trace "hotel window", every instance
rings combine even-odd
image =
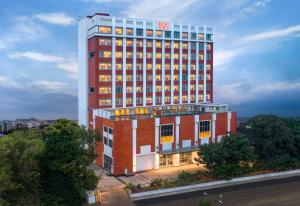
[[[182,77],[182,81],[188,81],[188,75],[187,74],[183,74]]]
[[[165,81],[170,81],[170,75],[165,75]]]
[[[156,86],[156,92],[161,92],[161,86]]]
[[[165,38],[171,38],[171,31],[165,31]]]
[[[152,98],[151,97],[147,97],[146,99],[146,103],[151,104],[152,102]]]
[[[136,55],[137,59],[142,59],[143,57],[143,53],[141,52],[137,52]]]
[[[143,92],[142,87],[143,86],[137,86],[136,89],[137,94],[138,93],[142,93]]]
[[[123,101],[122,103],[122,98],[116,98],[116,105],[122,105]]]
[[[186,43],[182,43],[182,48],[184,49],[188,49],[188,44]]]
[[[132,103],[132,98],[126,98],[126,105],[131,105]]]
[[[95,88],[94,87],[90,87],[89,90],[90,93],[94,93],[95,92]]]
[[[116,64],[116,70],[122,70],[122,64]]]
[[[147,82],[148,81],[152,81],[152,74],[147,74],[146,77]]]
[[[102,70],[111,70],[111,64],[109,63],[100,63],[99,65],[99,69]]]
[[[168,96],[166,97],[165,98],[165,102],[170,102],[170,97]]]
[[[182,38],[184,39],[188,39],[188,33],[186,32],[182,32]]]
[[[199,48],[200,50],[204,50],[204,43],[199,42],[201,43],[199,43]]]
[[[126,52],[126,58],[133,58],[133,53],[131,52]]]
[[[146,69],[148,70],[152,70],[152,64],[146,64]]]
[[[211,65],[209,64],[206,65],[206,70],[211,70]]]
[[[126,81],[132,81],[132,75],[126,75]]]
[[[196,48],[196,43],[195,42],[191,42],[191,49],[195,50]]]
[[[203,85],[201,83],[198,88],[201,92],[203,89]]]
[[[162,53],[156,53],[156,59],[161,59],[162,57]]]
[[[179,80],[178,75],[174,75],[174,81],[178,81]]]
[[[168,40],[168,42],[165,42],[165,48],[171,48],[171,44]]]
[[[147,85],[149,86],[146,87],[146,91],[147,93],[152,92],[152,86]]]
[[[111,75],[99,75],[99,82],[107,82],[111,81]]]
[[[170,70],[171,68],[170,64],[165,64],[165,70]]]
[[[207,50],[211,50],[212,46],[211,48],[211,44],[207,44]]]
[[[146,36],[148,37],[152,37],[153,35],[153,30],[151,30],[147,29],[146,32]]]
[[[156,48],[162,48],[162,42],[160,41],[156,41]]]
[[[179,54],[174,53],[176,54],[172,55],[174,56],[174,59],[179,59]]]
[[[137,63],[139,64],[136,64],[136,69],[138,70],[142,70],[143,69],[143,65],[141,63]]]
[[[93,51],[89,52],[89,56],[88,54],[89,58],[93,58],[95,53],[96,52]]]
[[[203,101],[203,95],[199,95],[198,97],[198,101],[201,101],[199,102]]]
[[[129,39],[127,39],[126,42],[126,46],[128,47],[132,47],[133,45],[133,40]]]
[[[161,79],[161,75],[156,75],[156,79],[155,77],[156,81],[160,81]]]
[[[200,121],[199,126],[199,138],[209,138],[210,136],[210,121],[208,120],[204,121]]]
[[[191,70],[195,70],[196,69],[196,65],[195,64],[191,64],[190,67]]]
[[[161,144],[168,143],[172,143],[173,141],[173,124],[169,124],[167,125],[161,125],[160,128],[160,136]]]
[[[190,85],[190,89],[191,91],[195,91],[195,85]]]
[[[204,64],[199,64],[199,70],[204,70]]]
[[[208,101],[209,100],[212,98],[210,98],[210,94],[207,94],[206,96]]]
[[[178,64],[174,64],[174,70],[179,70],[179,65]]]
[[[199,33],[198,35],[198,39],[203,40],[204,40],[204,34],[203,33]]]
[[[99,45],[104,46],[111,46],[111,39],[103,38],[105,39],[101,38],[103,39],[99,39]]]
[[[116,81],[118,82],[122,81],[122,77],[123,79],[122,75],[116,75]]]
[[[136,98],[136,103],[138,104],[142,104],[143,103],[143,99],[141,98]]]
[[[162,37],[162,33],[163,35],[162,31],[158,30],[156,32],[156,37]]]
[[[182,96],[182,101],[185,102],[187,101],[187,96],[183,95],[185,96]]]
[[[174,49],[178,49],[179,47],[179,42],[174,42]]]
[[[156,64],[156,70],[161,70],[161,64]]]
[[[111,34],[112,32],[112,31],[111,27],[104,26],[100,26],[99,28],[99,32],[102,33],[107,34]]]
[[[206,34],[206,39],[208,40],[212,40],[212,34]]]
[[[133,29],[131,28],[127,28],[126,31],[126,35],[128,35],[132,36],[133,34]]]
[[[174,31],[174,38],[179,39],[180,37],[180,32],[176,31]]]
[[[211,80],[211,75],[209,74],[207,74],[206,77],[207,80]]]
[[[182,70],[187,70],[187,65],[185,64],[182,65]]]
[[[143,81],[143,75],[141,75],[137,74],[136,77],[136,81]]]
[[[170,86],[165,86],[165,91],[170,91]]]
[[[126,64],[126,70],[132,70],[132,64]]]
[[[178,96],[174,96],[173,99],[176,104],[179,100],[179,97]]]
[[[120,52],[116,52],[116,58],[122,58],[123,54],[122,56],[122,52],[118,51]]]
[[[203,54],[199,54],[199,60],[204,60],[204,55]]]
[[[99,90],[99,94],[110,94],[111,92],[111,88],[109,87],[100,87]]]
[[[191,39],[196,39],[196,33],[191,33]]]
[[[212,58],[211,54],[207,54],[207,61],[213,60],[212,59]]]
[[[188,91],[188,85],[184,84],[183,86],[182,84],[182,90],[184,91]]]
[[[176,84],[174,87],[173,85],[173,90],[176,91],[178,91],[178,86]]]
[[[147,48],[152,48],[153,46],[153,42],[151,41],[147,41],[146,44]]]
[[[156,103],[161,103],[161,97],[160,96],[157,96],[155,97]]]
[[[195,102],[195,95],[190,95],[190,100],[191,102]]]
[[[191,60],[196,60],[196,54],[195,53],[191,53]]]
[[[209,91],[211,90],[211,84],[207,84],[206,86],[206,90]]]
[[[204,80],[203,74],[199,74],[199,80]]]
[[[132,87],[126,87],[126,93],[132,93],[133,90]]]
[[[182,59],[186,60],[188,58],[188,54],[184,53],[182,53]]]
[[[192,81],[196,79],[195,75],[190,75],[190,78]]]
[[[115,33],[118,35],[122,35],[123,33],[123,28],[121,27],[116,27],[115,29]]]
[[[119,94],[123,93],[123,87],[121,86],[116,86],[116,93]]]
[[[169,53],[165,53],[165,59],[170,59],[171,58],[171,54]]]
[[[99,51],[99,57],[102,58],[111,58],[111,51]]]
[[[136,42],[136,46],[139,47],[143,47],[143,41],[141,40],[137,40]]]
[[[123,40],[121,39],[116,39],[116,46],[122,46],[123,44]]]
[[[151,52],[147,52],[146,55],[146,56],[147,59],[151,59],[152,57],[152,53]]]
[[[136,29],[136,35],[139,36],[143,36],[143,29]]]
[[[100,99],[99,102],[99,106],[110,106],[111,104],[111,99]]]

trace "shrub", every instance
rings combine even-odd
[[[191,183],[193,179],[193,175],[190,173],[185,171],[181,171],[178,175],[178,180],[180,184],[184,184]]]
[[[153,186],[161,186],[162,184],[162,182],[163,180],[159,178],[156,178],[152,180],[151,181],[150,185]]]

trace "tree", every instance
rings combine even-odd
[[[254,151],[258,158],[258,161],[263,165],[268,168],[274,168],[283,169],[283,168],[296,166],[300,161],[300,122],[296,120],[292,119],[278,117],[273,115],[260,115],[250,119],[244,124],[238,130],[245,135],[249,140],[251,144],[255,149]]]
[[[62,119],[44,129],[45,150],[40,160],[41,172],[41,200],[45,206],[72,205],[72,206],[81,205],[85,190],[95,189],[98,180],[93,171],[89,169],[89,165],[92,163],[96,156],[95,149],[95,140],[97,135],[91,131],[86,131],[85,128],[78,126],[75,122]]]
[[[30,205],[34,206],[40,204],[39,199],[39,182],[40,178],[39,161],[40,156],[43,151],[44,145],[42,141],[42,133],[38,130],[34,129],[30,129],[25,131],[16,131],[0,139],[0,205]]]
[[[255,158],[254,157],[253,150],[248,140],[244,136],[240,135],[232,135],[228,136],[224,136],[220,143],[216,143],[201,145],[198,154],[199,158],[199,162],[206,165],[206,167],[211,173],[214,177],[224,179],[231,178],[236,176],[240,176],[248,172],[251,164]]]

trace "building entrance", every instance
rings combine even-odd
[[[160,155],[159,159],[160,163],[160,167],[165,167],[174,165],[173,164],[173,155],[169,154],[165,155]]]

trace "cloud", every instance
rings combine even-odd
[[[14,17],[11,28],[6,29],[5,33],[4,33],[3,37],[0,38],[0,49],[5,49],[10,47],[17,43],[29,41],[35,41],[47,35],[47,31],[45,28],[38,24],[30,18],[25,16]]]
[[[75,21],[75,19],[73,17],[69,16],[64,13],[60,12],[62,13],[44,13],[36,14],[35,17],[41,21],[51,24],[57,25],[68,26],[73,25]]]
[[[214,66],[217,67],[225,64],[231,61],[236,57],[240,55],[245,54],[247,47],[239,47],[241,48],[227,49],[217,51],[214,55]]]
[[[257,41],[268,40],[270,39],[283,37],[293,35],[299,32],[300,32],[300,24],[293,26],[287,28],[275,30],[267,31],[255,34],[247,36],[241,38],[240,41],[245,42],[250,42]]]
[[[17,59],[24,58],[40,62],[51,63],[56,63],[57,68],[58,68],[67,72],[69,77],[72,78],[77,78],[78,70],[78,65],[76,59],[72,57],[70,58],[63,57],[58,55],[47,54],[43,53],[28,51],[26,52],[15,52],[8,55],[10,58]]]
[[[18,89],[23,88],[23,85],[17,81],[16,81],[13,79],[7,76],[0,76],[0,86],[5,87],[12,88],[16,88]]]
[[[68,84],[66,83],[54,81],[40,80],[35,81],[32,85],[37,86],[40,88],[42,88],[50,92],[60,91],[60,90],[65,88]]]

